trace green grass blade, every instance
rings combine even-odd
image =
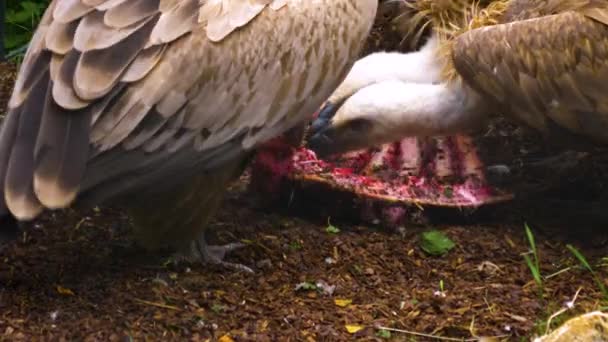
[[[596,274],[591,266],[581,252],[577,250],[573,245],[567,244],[566,246],[569,251],[577,258],[583,267],[587,269],[592,275],[594,280],[605,298],[608,298],[608,292],[602,280]]]
[[[542,286],[542,278],[539,270],[532,261],[532,260],[528,255],[524,255],[524,260],[525,258],[526,263],[532,274],[535,281],[539,287]]]
[[[527,238],[531,247],[534,258],[535,266],[539,273],[540,271],[540,265],[537,248],[535,241],[534,236],[528,224],[524,223],[525,228],[526,232]]]
[[[536,246],[535,242],[534,237],[528,224],[526,223],[524,223],[525,228],[527,237],[531,247],[534,253],[536,253]]]
[[[569,244],[566,245],[566,246],[571,252],[579,261],[584,267],[592,273],[594,272],[591,266],[587,261],[585,257],[573,246]]]

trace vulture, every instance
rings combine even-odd
[[[329,98],[312,127],[308,146],[320,156],[334,154],[413,136],[429,136],[469,132],[485,126],[492,114],[500,114],[538,131],[549,140],[579,148],[608,143],[608,20],[608,0],[499,0],[478,2],[463,0],[418,0],[407,3],[420,12],[418,19],[432,24],[434,32],[421,49],[412,53],[373,54],[357,61],[343,82]],[[416,26],[413,18],[409,25]]]
[[[12,223],[32,220],[47,210],[108,204],[124,206],[132,216],[136,237],[145,247],[154,248],[168,246],[189,252],[194,249],[202,261],[235,266],[222,260],[225,252],[240,246],[208,246],[205,241],[205,228],[210,217],[219,207],[227,185],[238,176],[260,146],[271,139],[298,127],[313,113],[342,81],[356,60],[374,21],[378,4],[375,0],[53,0],[42,18],[23,60],[0,133],[0,230],[10,231]]]

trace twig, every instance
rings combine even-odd
[[[578,266],[570,266],[566,268],[565,268],[554,273],[546,276],[543,278],[546,280],[561,274],[570,270],[573,268],[575,268]]]
[[[133,298],[133,301],[142,304],[156,307],[168,309],[176,311],[182,311],[182,309],[178,308],[178,307],[149,301],[143,300],[137,298]]]
[[[552,319],[560,315],[573,307],[575,302],[577,299],[579,293],[582,289],[582,287],[579,287],[571,301],[567,303],[567,306],[563,308],[551,315],[547,321],[546,329],[545,331],[545,335],[547,335],[549,331],[551,324]]]
[[[385,327],[381,326],[377,326],[376,329],[397,332],[411,335],[416,336],[431,338],[439,340],[450,341],[471,342],[475,341],[479,341],[479,338],[467,338],[469,339],[462,338],[458,338],[446,337],[416,332],[400,329]],[[500,338],[510,336],[508,335],[501,335],[494,338]]]

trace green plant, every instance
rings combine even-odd
[[[216,303],[214,303],[211,308],[211,309],[215,314],[219,314],[225,311],[226,309],[227,308],[223,305]]]
[[[539,257],[533,234],[530,228],[527,223],[524,223],[526,234],[530,247],[531,251],[523,255],[527,265],[531,272],[539,290],[540,295],[542,298],[543,288],[543,281],[542,276],[540,270],[540,266]],[[532,253],[534,260],[532,260],[528,254]]]
[[[442,297],[446,297],[445,289],[444,286],[444,282],[442,278],[439,282],[439,290],[434,292],[435,295],[438,296]]]
[[[293,250],[299,250],[303,248],[302,244],[298,241],[293,241],[289,243],[289,248]]]
[[[21,59],[26,50],[27,46],[48,4],[48,0],[25,0],[23,1],[8,1],[6,10],[4,43],[5,47],[8,52],[7,57],[13,59]]]
[[[383,339],[390,339],[392,335],[390,331],[384,329],[380,329],[376,332],[376,336]]]
[[[303,282],[297,285],[296,286],[296,291],[304,290],[305,291],[311,291],[318,290],[318,289],[317,285],[313,282]]]
[[[580,251],[579,251],[572,245],[568,244],[566,246],[571,253],[577,258],[583,267],[589,271],[592,275],[594,280],[604,296],[605,299],[608,299],[608,293],[606,288],[601,278],[597,274]]]
[[[337,234],[341,231],[340,230],[339,228],[335,226],[330,223],[330,219],[328,217],[328,226],[326,228],[326,232],[332,234]]]
[[[428,254],[436,256],[441,256],[447,253],[456,246],[455,245],[454,242],[448,238],[445,234],[439,231],[434,230],[432,231],[424,232],[421,236],[420,246],[422,250]]]

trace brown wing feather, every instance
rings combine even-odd
[[[453,59],[455,67],[464,80],[476,90],[501,104],[507,113],[533,127],[546,132],[556,124],[574,133],[586,136],[601,142],[608,143],[608,40],[608,27],[606,23],[598,22],[596,18],[605,18],[608,11],[605,1],[602,7],[590,7],[473,30],[458,37],[453,46]],[[593,19],[587,16],[585,12],[593,13]]]
[[[75,111],[67,111],[49,97],[47,97],[39,132],[34,150],[35,166],[35,172],[33,182],[35,192],[37,197],[47,207],[53,209],[64,207],[66,202],[70,202],[75,199],[88,157],[89,151],[89,136],[92,111],[88,108]]]
[[[139,55],[146,44],[149,36],[159,16],[154,16],[147,21],[142,27],[123,40],[106,49],[89,51],[83,53],[73,74],[73,88],[80,98],[87,100],[94,100],[102,97],[108,93],[118,82],[131,63]]]
[[[45,105],[45,100],[50,98],[49,80],[50,80],[49,72],[47,67],[42,76],[33,86],[33,90],[20,109],[19,122],[7,167],[5,182],[5,197],[8,207],[12,212],[23,213],[28,213],[21,218],[30,219],[42,211],[43,208],[34,192],[33,181],[33,171],[35,167],[34,154],[31,152],[34,150],[36,142],[42,115]]]
[[[62,23],[58,21],[54,21],[50,26],[45,38],[46,49],[50,50],[55,53],[59,55],[64,55],[69,52],[73,48],[74,42],[74,37],[79,21],[73,21],[69,23]]]
[[[21,116],[21,108],[10,110],[7,118],[2,123],[2,129],[6,132],[0,136],[0,165],[8,165],[14,143],[16,138]],[[4,191],[0,197],[0,216],[4,215],[8,209],[5,198]],[[5,181],[8,168],[6,167],[0,167],[0,186],[4,188]]]
[[[152,16],[159,12],[159,8],[160,0],[131,0],[123,3],[108,10],[104,16],[104,21],[105,25],[115,28],[122,28],[127,27]]]
[[[48,8],[34,37],[23,64],[9,107],[14,114],[20,116],[19,125],[4,125],[2,132],[3,139],[9,141],[11,136],[16,136],[11,148],[3,149],[1,157],[8,161],[0,170],[9,206],[14,214],[23,219],[33,218],[41,209],[39,198],[47,208],[63,207],[74,199],[88,159],[90,123],[98,118],[106,106],[113,103],[112,98],[119,94],[121,77],[125,76],[122,82],[136,82],[152,70],[161,57],[164,45],[152,46],[142,52],[161,13],[158,11],[159,1],[105,1],[55,0]],[[130,19],[118,15],[121,10],[123,15],[130,13],[139,17]],[[105,14],[114,27],[104,24]],[[43,102],[47,88],[53,92]],[[38,80],[47,74],[46,84]],[[50,64],[52,80],[47,79]],[[133,8],[143,9],[135,14]],[[31,106],[35,102],[40,105],[36,108]],[[155,3],[156,9],[151,10],[150,6]]]

